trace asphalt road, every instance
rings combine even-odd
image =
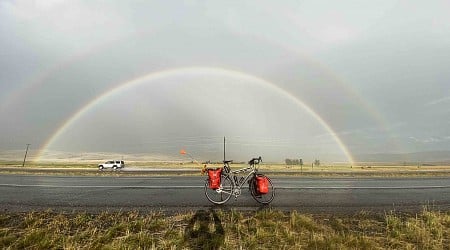
[[[90,212],[139,210],[144,211],[152,210],[175,211],[202,209],[214,207],[206,198],[203,191],[205,177],[180,176],[160,177],[105,177],[79,177],[12,175],[0,175],[0,211],[12,211],[16,212],[51,209],[59,211],[86,211]],[[437,209],[450,210],[450,178],[335,178],[273,177],[272,181],[276,189],[276,197],[270,206],[276,208],[284,210],[295,210],[307,212],[337,212],[342,213],[364,211],[416,211],[422,209],[422,205],[430,205]],[[247,187],[236,200],[232,198],[222,207],[226,209],[256,210],[264,207],[253,200]]]

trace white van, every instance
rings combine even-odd
[[[102,169],[110,168],[114,170],[116,170],[124,167],[125,165],[123,160],[115,160],[111,161],[108,161],[102,164],[99,164],[98,166],[99,170],[104,170]]]

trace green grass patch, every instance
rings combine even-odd
[[[50,211],[23,213],[0,213],[0,248],[5,249],[207,249],[258,249],[262,248],[277,249],[448,249],[450,245],[450,212],[433,211],[425,207],[419,214],[408,214],[389,212],[383,215],[364,212],[348,215],[304,214],[296,211],[284,212],[269,209],[253,212],[214,210],[204,210],[175,214],[166,214],[159,212],[142,213],[138,212],[106,212],[99,214],[77,213],[58,213]]]

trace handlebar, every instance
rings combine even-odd
[[[258,158],[252,158],[248,163],[249,165],[253,165],[258,164],[262,162],[262,159],[260,155]]]
[[[247,163],[252,166],[253,166],[261,163],[262,161],[262,157],[260,156],[257,158],[253,158]],[[232,172],[231,171],[231,167],[230,169],[229,163],[233,162],[231,161],[233,160],[225,160],[227,161],[223,161],[224,165],[223,167],[225,172],[226,173]]]

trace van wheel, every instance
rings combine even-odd
[[[116,171],[118,169],[117,166],[113,166],[113,170]]]
[[[101,165],[98,167],[101,172],[104,168],[103,165]]]

